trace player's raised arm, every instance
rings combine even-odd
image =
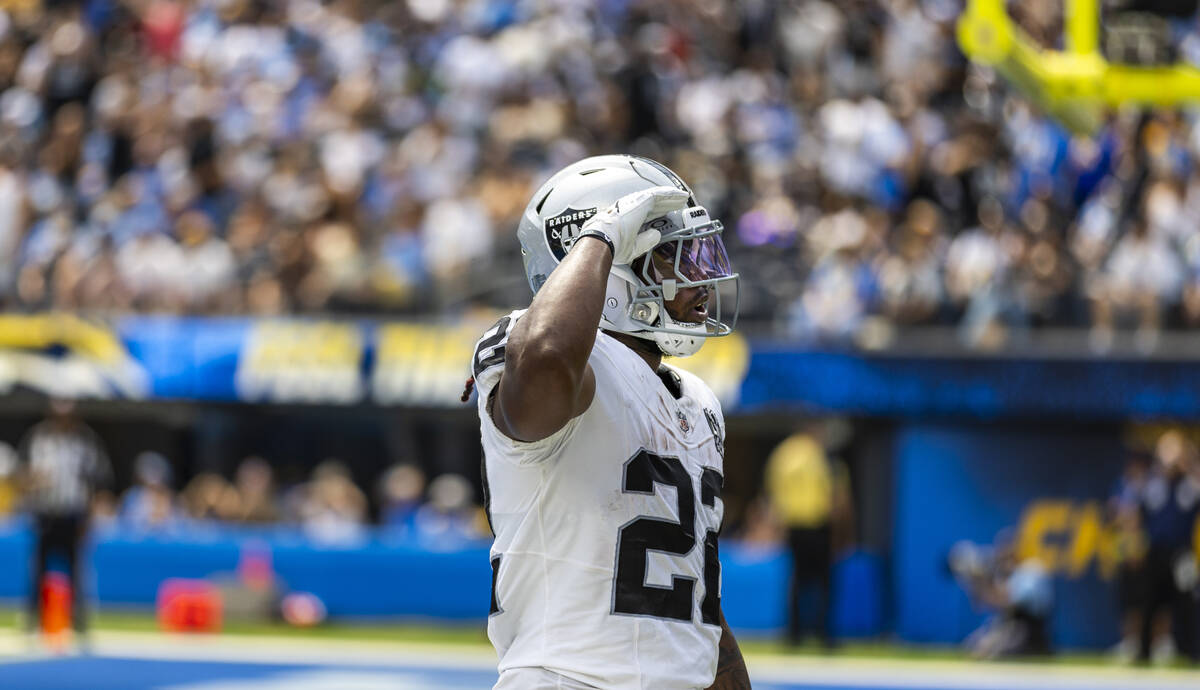
[[[526,313],[518,320],[508,340],[503,374],[495,396],[492,418],[501,432],[520,441],[537,441],[553,434],[590,405],[595,389],[595,377],[587,363],[601,317],[609,273],[612,265],[624,265],[653,248],[659,242],[659,232],[642,227],[648,221],[685,205],[688,194],[673,187],[661,186],[629,194],[588,220],[567,255],[537,293]]]

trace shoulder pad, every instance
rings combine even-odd
[[[525,310],[518,310],[502,317],[486,330],[474,347],[472,362],[472,373],[478,386],[490,388],[494,381],[502,372],[505,359],[505,349],[510,332],[517,319],[523,314]]]

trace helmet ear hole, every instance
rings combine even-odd
[[[648,302],[633,304],[630,311],[630,315],[633,320],[649,325],[653,325],[657,318],[659,309],[657,304]]]

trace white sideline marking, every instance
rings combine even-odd
[[[439,669],[495,671],[496,654],[489,646],[414,642],[349,640],[238,635],[192,635],[99,631],[94,634],[93,655],[112,658],[281,664],[330,665],[342,667],[375,667],[375,671],[314,671],[292,677],[286,674],[273,677],[267,685],[228,681],[174,686],[172,690],[233,690],[237,688],[297,688],[301,690],[347,686],[332,681],[352,675],[365,688],[378,686],[386,676],[394,690],[406,690],[412,682],[402,672],[419,667]],[[747,664],[754,682],[872,687],[882,690],[937,690],[945,688],[980,690],[1197,690],[1200,686],[1200,671],[1027,663],[863,658],[846,656],[821,657],[747,654]],[[50,656],[45,652],[31,653],[29,638],[16,632],[0,630],[0,664]],[[380,674],[378,670],[394,668],[401,673],[396,675]]]
[[[276,637],[252,635],[199,635],[97,631],[93,636],[90,654],[99,657],[192,661],[217,661],[274,664],[294,664],[395,667],[400,669],[421,666],[462,669],[495,670],[497,662],[496,653],[488,646],[447,645],[435,643]],[[0,632],[0,663],[55,656],[48,649],[31,647],[29,639],[23,635]]]
[[[881,688],[936,690],[943,688],[969,688],[979,690],[1196,690],[1200,687],[1200,672],[1169,669],[1139,669],[1123,667],[1079,666],[1014,662],[941,661],[842,657],[796,657],[747,655],[747,663],[754,681],[785,683],[810,683],[834,686],[865,686]]]
[[[428,681],[420,677],[391,674],[346,671],[309,671],[278,674],[265,679],[243,680],[224,680],[177,684],[164,686],[159,690],[343,690],[350,687],[356,690],[429,690]],[[448,685],[440,681],[436,690],[481,690],[475,686]]]

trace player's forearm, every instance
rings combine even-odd
[[[509,340],[504,380],[525,379],[538,373],[559,371],[577,383],[581,379],[593,346],[601,315],[612,258],[608,246],[602,241],[585,238],[571,251],[538,292],[528,310],[516,324]]]
[[[719,643],[718,663],[714,681],[708,690],[750,690],[751,684],[745,662],[738,645],[726,621],[722,610],[721,617],[722,633]]]

